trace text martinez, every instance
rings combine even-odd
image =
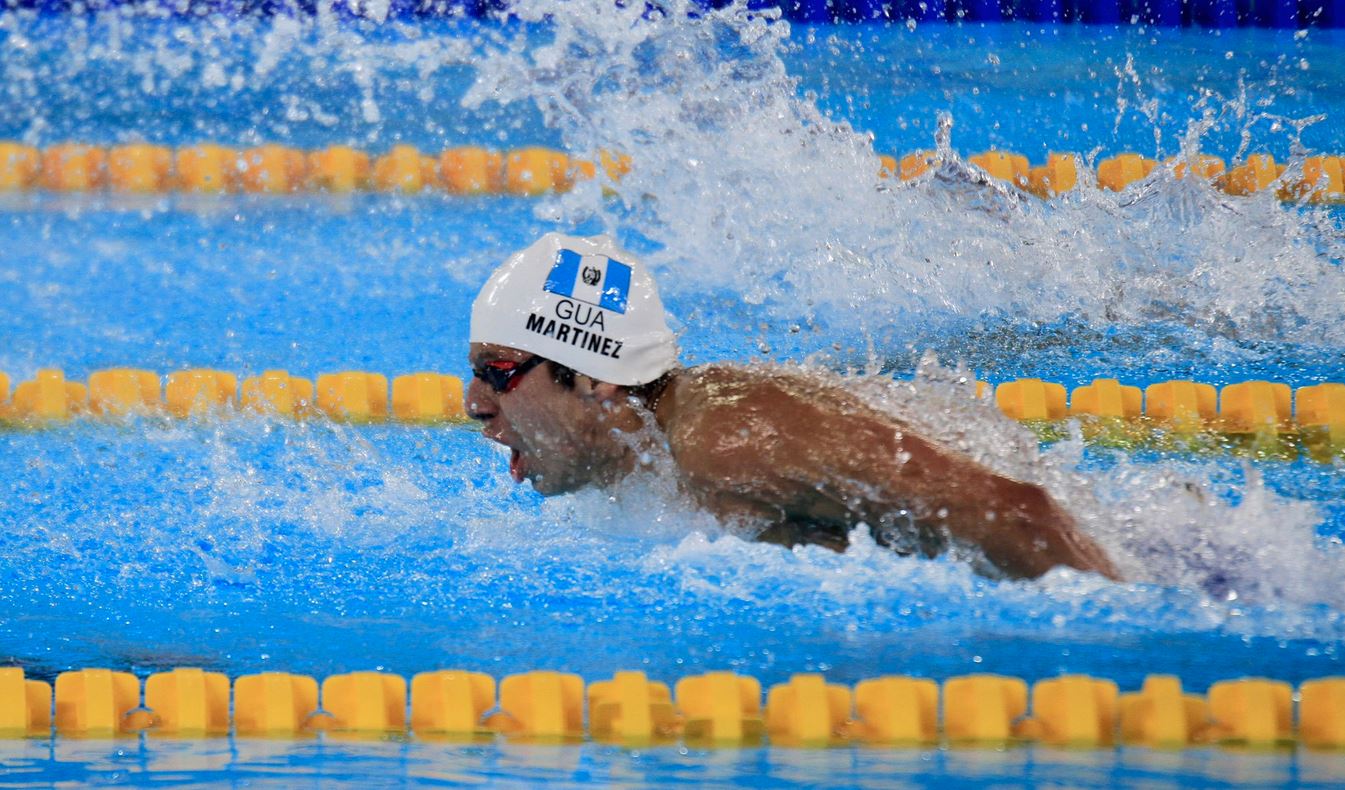
[[[555,306],[556,318],[549,318],[532,312],[527,316],[525,326],[527,330],[612,359],[620,359],[623,341],[615,340],[593,330],[598,329],[606,330],[601,309],[562,299]],[[571,321],[580,325],[575,326]]]

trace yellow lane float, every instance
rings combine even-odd
[[[313,677],[276,672],[240,676],[231,684],[225,675],[189,667],[151,674],[143,683],[134,675],[102,668],[60,672],[53,684],[26,677],[22,667],[0,667],[0,738],[66,737],[109,738],[141,732],[178,738],[206,738],[227,735],[302,738],[321,730],[345,738],[490,737],[496,733],[533,740],[565,741],[587,737],[635,746],[681,737],[687,743],[725,747],[755,745],[767,730],[775,746],[829,748],[857,739],[873,746],[938,743],[996,747],[1023,740],[1070,748],[1107,749],[1119,744],[1169,750],[1209,743],[1261,748],[1298,745],[1312,749],[1345,750],[1345,676],[1303,681],[1296,697],[1290,684],[1266,678],[1228,679],[1211,684],[1206,695],[1185,692],[1177,676],[1149,675],[1137,692],[1121,693],[1111,680],[1077,674],[1043,679],[1031,684],[1012,676],[981,674],[936,681],[895,675],[859,681],[853,688],[812,673],[795,675],[770,689],[762,719],[761,684],[754,678],[729,672],[711,672],[677,681],[674,707],[668,686],[637,672],[620,672],[587,688],[578,674],[538,670],[506,676],[498,684],[487,674],[456,670],[424,671],[408,682],[398,674],[366,671],[328,676],[320,685]]]
[[[1158,382],[1141,388],[1102,377],[1068,391],[1063,384],[1032,377],[1002,382],[995,386],[977,380],[976,398],[993,391],[994,402],[1006,416],[1026,423],[1046,441],[1064,437],[1066,419],[1080,419],[1085,439],[1115,446],[1137,447],[1149,444],[1168,449],[1248,451],[1265,457],[1292,458],[1302,455],[1324,462],[1345,454],[1345,384],[1328,382],[1292,389],[1285,382],[1251,381],[1229,383],[1222,388],[1183,379]],[[390,420],[413,425],[465,421],[463,382],[455,376],[425,371],[388,378],[380,373],[349,371],[319,375],[316,382],[275,369],[242,379],[227,371],[191,369],[169,373],[164,386],[158,373],[136,368],[115,368],[91,372],[87,385],[68,380],[60,369],[42,369],[9,390],[12,377],[0,371],[0,423],[37,425],[89,415],[110,419],[133,417],[225,417],[243,410],[296,419],[321,415],[339,422],[366,423]]]
[[[536,145],[498,151],[474,145],[426,153],[407,143],[377,154],[340,144],[311,152],[272,143],[242,150],[207,142],[173,149],[144,141],[108,147],[72,142],[41,148],[17,141],[0,141],[0,193],[33,190],[88,192],[106,188],[114,192],[148,194],[172,191],[207,193],[249,192],[286,194],[301,191],[344,193],[372,190],[418,194],[541,196],[570,190],[576,182],[603,176],[605,192],[629,173],[634,163],[630,155],[603,149],[584,157]],[[1161,167],[1169,169],[1177,180],[1193,174],[1232,195],[1249,195],[1275,186],[1280,199],[1296,202],[1345,203],[1345,158],[1335,155],[1308,156],[1290,173],[1269,154],[1254,154],[1229,169],[1221,158],[1198,152],[1171,157],[1162,163],[1137,153],[1125,152],[1099,160],[1094,178],[1099,188],[1120,193]],[[1080,157],[1069,152],[1049,152],[1044,163],[1033,166],[1023,154],[993,150],[967,156],[967,161],[991,177],[1046,200],[1078,188]],[[897,156],[875,152],[878,176],[909,182],[926,174],[941,161],[939,152],[924,150]]]

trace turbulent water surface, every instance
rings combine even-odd
[[[1134,688],[1147,672],[1177,672],[1195,689],[1222,678],[1257,673],[1293,681],[1339,673],[1345,626],[1345,479],[1339,464],[1087,448],[1077,435],[1047,447],[971,395],[966,379],[1038,375],[1074,385],[1108,374],[1139,385],[1183,375],[1217,384],[1264,376],[1298,385],[1345,380],[1345,239],[1338,210],[1234,197],[1163,171],[1121,195],[1086,188],[1047,204],[982,179],[964,157],[993,144],[1032,155],[1071,149],[1088,161],[1125,149],[1163,158],[1201,149],[1230,158],[1265,150],[1292,164],[1307,152],[1344,150],[1345,70],[1332,35],[1008,26],[793,28],[740,6],[690,16],[675,2],[667,15],[593,2],[522,2],[508,21],[411,26],[341,15],[193,21],[116,12],[84,17],[0,15],[0,135],[43,145],[65,140],[326,144],[509,147],[540,142],[580,153],[612,148],[634,157],[630,175],[536,202],[427,196],[155,198],[9,196],[0,218],[0,368],[17,381],[48,365],[79,379],[98,367],[265,369],[465,372],[469,301],[495,264],[545,230],[614,233],[646,256],[662,286],[687,363],[749,359],[846,372],[855,391],[995,469],[1046,485],[1127,570],[1123,585],[1060,569],[1033,583],[985,580],[957,561],[897,558],[857,532],[846,554],[747,543],[684,500],[665,476],[640,474],[616,489],[545,500],[509,482],[506,459],[470,428],[347,427],[254,418],[96,423],[0,432],[0,657],[44,678],[69,667],[278,669],[318,674],[377,667],[406,674],[452,665],[502,674],[546,666],[598,678],[631,667],[663,679],[728,667],[774,683],[803,670],[849,682],[889,672],[941,677],[981,670],[1036,677],[1086,671]],[[937,148],[943,164],[909,185],[880,179],[875,153]]]

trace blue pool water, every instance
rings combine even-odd
[[[1320,753],[1289,754],[1199,750],[1177,752],[1125,749],[1105,757],[1105,772],[1096,753],[1032,747],[1012,750],[782,749],[679,750],[671,748],[637,751],[597,745],[545,747],[510,745],[469,746],[435,743],[329,743],[240,740],[232,743],[221,740],[211,742],[151,741],[144,744],[128,743],[117,749],[92,741],[0,744],[0,755],[8,770],[1,780],[7,785],[156,782],[169,788],[197,784],[231,784],[238,787],[351,786],[361,787],[490,785],[507,787],[621,785],[816,787],[824,778],[828,785],[866,787],[921,786],[959,787],[1064,785],[1073,787],[1150,785],[1171,787],[1175,776],[1208,787],[1289,786],[1326,788],[1339,785],[1339,755]]]
[[[1033,583],[989,581],[956,562],[901,559],[860,540],[845,554],[751,544],[725,532],[654,470],[619,488],[545,501],[508,480],[505,458],[470,428],[357,427],[248,418],[181,423],[148,419],[0,433],[0,660],[40,677],[91,665],[150,672],[188,664],[226,672],[475,669],[497,675],[548,667],[598,679],[636,668],[661,681],[726,667],[774,684],[805,670],[847,683],[883,674],[1095,674],[1134,689],[1148,672],[1176,672],[1193,691],[1230,676],[1263,675],[1293,682],[1340,673],[1345,632],[1345,478],[1341,465],[1107,450],[1064,441],[1037,453],[1032,436],[951,392],[954,365],[992,380],[1035,374],[1073,386],[1106,374],[1140,385],[1184,375],[1217,384],[1265,376],[1297,385],[1345,380],[1345,237],[1340,209],[1282,205],[1269,194],[1233,200],[1199,184],[1160,178],[1121,197],[1087,190],[1047,205],[980,184],[959,161],[911,187],[877,181],[872,153],[931,147],[942,114],[962,155],[999,145],[1040,159],[1048,150],[1175,155],[1184,140],[1211,153],[1344,151],[1345,69],[1337,33],[954,26],[785,28],[732,14],[700,21],[646,19],[594,2],[559,12],[551,24],[385,25],[285,18],[191,23],[130,17],[0,17],[0,136],[46,145],[60,140],[352,144],[378,151],[404,139],[430,151],[458,143],[627,149],[639,166],[609,197],[595,184],[546,200],[425,196],[154,198],[7,196],[0,217],[0,369],[18,381],[50,365],[79,380],[100,367],[286,369],[301,376],[348,369],[465,373],[467,308],[493,266],[545,230],[615,231],[656,269],[688,363],[748,358],[910,379],[927,356],[915,390],[880,396],[941,438],[968,426],[980,461],[1047,485],[1121,561],[1133,581],[1119,585],[1061,570]],[[422,781],[755,783],[761,785],[1029,782],[1329,783],[1345,769],[1338,756],[1215,752],[701,751],[334,743],[174,743],[146,741],[0,743],[1,784],[123,779],[162,782]]]

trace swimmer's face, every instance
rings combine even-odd
[[[610,474],[612,452],[610,402],[620,389],[577,374],[573,389],[556,382],[549,362],[517,375],[505,392],[497,392],[481,378],[474,376],[465,395],[467,414],[483,423],[483,435],[510,448],[510,474],[517,483],[528,479],[539,493],[547,496],[572,491],[602,480]],[[474,371],[499,362],[523,363],[535,356],[529,352],[488,344],[471,344],[470,361]]]

